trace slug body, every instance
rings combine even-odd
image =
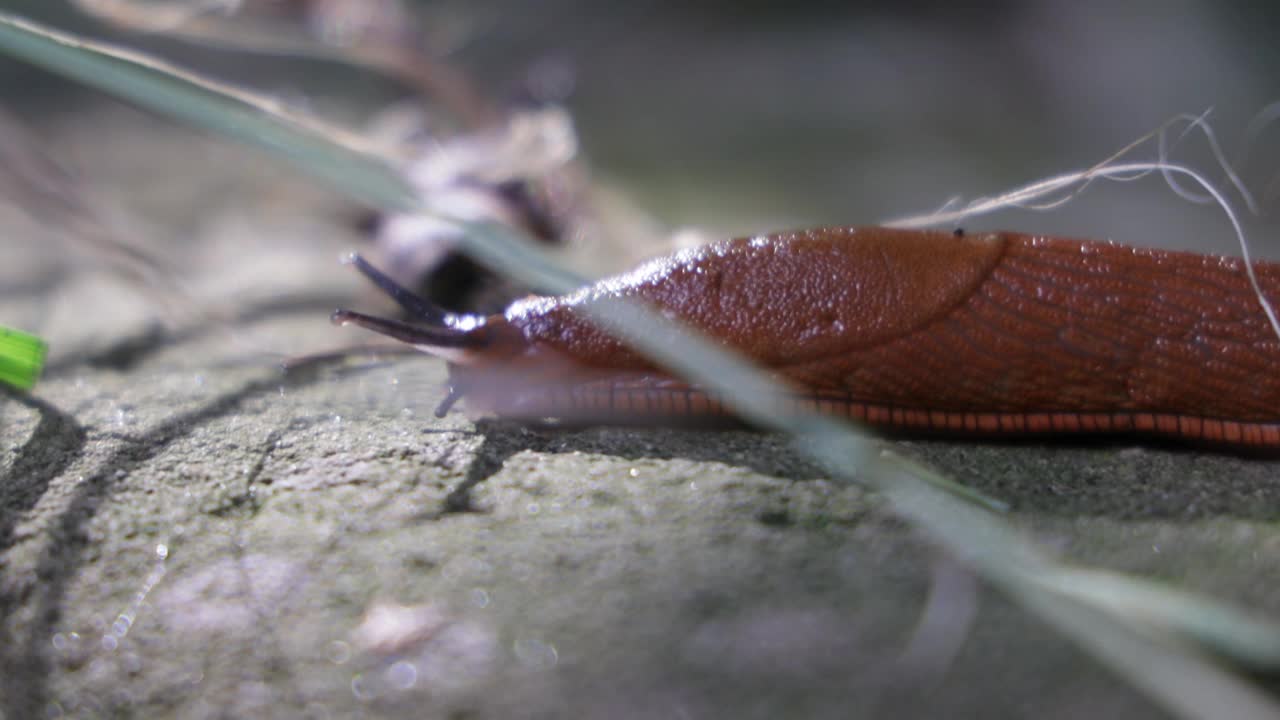
[[[620,296],[644,301],[751,358],[793,389],[798,406],[898,429],[983,434],[1132,432],[1241,446],[1280,447],[1280,346],[1239,259],[1127,247],[1117,244],[1006,233],[972,234],[868,228],[823,228],[809,231],[731,240],[678,253],[562,297],[533,297],[515,302],[502,316],[478,317],[417,312],[431,327],[397,324],[343,311],[334,318],[373,327],[450,360],[452,399],[464,395],[471,408],[522,419],[560,418],[585,422],[658,422],[727,414],[717,397],[667,375],[575,311],[576,306]],[[1280,289],[1280,264],[1255,263],[1258,280],[1268,296]],[[381,284],[376,269],[361,267]]]

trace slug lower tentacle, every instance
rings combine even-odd
[[[1011,233],[959,234],[944,232],[839,227],[731,240],[677,253],[561,297],[532,297],[513,303],[502,316],[449,315],[427,305],[358,259],[355,264],[421,322],[412,326],[341,311],[338,320],[360,323],[449,360],[452,397],[464,396],[472,410],[525,419],[559,418],[584,422],[661,422],[726,414],[718,397],[671,377],[585,319],[576,307],[606,297],[641,299],[751,358],[794,388],[797,406],[885,426],[911,430],[991,434],[1130,432],[1245,446],[1280,447],[1280,343],[1267,321],[1239,259]],[[1280,290],[1280,265],[1259,262],[1254,267],[1265,293]]]

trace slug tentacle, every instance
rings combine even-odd
[[[331,321],[336,324],[354,324],[412,345],[425,352],[453,362],[469,362],[476,352],[490,344],[493,334],[484,330],[488,319],[483,315],[449,313],[401,285],[369,263],[356,253],[352,253],[344,259],[390,297],[416,321],[412,323],[372,316],[340,308],[332,314]]]
[[[458,330],[445,326],[419,326],[387,318],[382,318],[344,309],[340,309],[331,314],[331,322],[340,325],[353,324],[393,338],[412,345],[432,354],[443,355],[434,350],[477,349],[483,346],[483,338],[475,334]]]
[[[475,325],[483,317],[450,313],[401,285],[369,263],[357,253],[350,253],[343,262],[352,266],[391,298],[414,319],[436,326],[449,326],[461,324]]]
[[[514,383],[495,382],[494,370],[519,361],[519,356],[528,354],[535,358],[529,363],[543,369],[553,364],[537,353],[526,353],[527,344],[520,332],[499,316],[491,317],[475,314],[459,314],[446,312],[396,282],[353,252],[345,260],[396,301],[416,322],[406,322],[343,309],[336,310],[331,316],[332,323],[341,325],[352,324],[409,344],[421,351],[445,360],[449,363],[451,379],[447,396],[435,410],[436,417],[444,417],[458,400],[477,391],[485,398],[491,393],[506,394],[512,386],[528,378],[513,379]],[[493,405],[492,400],[484,400],[484,405]]]

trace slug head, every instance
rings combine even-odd
[[[459,398],[467,397],[472,408],[507,415],[521,415],[520,407],[529,403],[530,388],[547,387],[579,370],[572,361],[545,345],[531,343],[520,329],[500,315],[459,314],[447,312],[397,283],[354,252],[345,260],[399,304],[411,318],[409,322],[373,316],[345,309],[336,310],[331,317],[332,322],[340,325],[353,324],[412,345],[419,350],[447,361],[449,370],[449,393],[434,413],[442,418]]]

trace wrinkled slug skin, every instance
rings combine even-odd
[[[1137,431],[1232,443],[1280,446],[1280,348],[1238,259],[1134,248],[1116,244],[1005,233],[968,234],[865,228],[826,228],[757,238],[736,239],[682,252],[562,298],[533,298],[513,304],[496,332],[518,332],[524,343],[521,357],[452,371],[474,403],[502,415],[604,419],[641,415],[660,417],[722,413],[718,401],[671,379],[573,311],[575,305],[608,295],[643,299],[757,361],[797,389],[798,404],[879,424],[925,429],[1003,433],[1073,431]],[[1265,293],[1280,290],[1280,266],[1262,262],[1255,266]],[[513,382],[492,381],[503,367]]]

